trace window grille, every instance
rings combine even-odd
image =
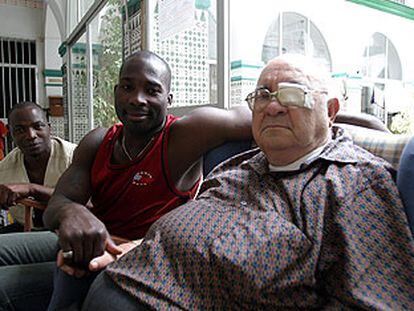
[[[21,101],[31,101],[36,102],[36,74],[37,70],[36,61],[36,41],[5,38],[0,38],[0,99],[1,103],[0,110],[0,118],[6,118],[12,106]]]

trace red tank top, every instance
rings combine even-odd
[[[194,197],[196,193],[200,180],[188,192],[180,192],[175,186],[171,178],[168,165],[167,152],[168,140],[171,124],[179,118],[168,115],[164,129],[156,135],[147,152],[133,162],[126,164],[112,164],[111,159],[118,136],[122,133],[123,125],[119,123],[111,127],[106,134],[98,150],[92,169],[92,202],[94,207],[91,211],[105,224],[110,234],[129,239],[135,239],[143,237],[152,223],[163,215]]]

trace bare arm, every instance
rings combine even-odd
[[[173,124],[169,141],[168,154],[169,163],[172,177],[179,189],[184,189],[193,182],[194,182],[197,174],[193,174],[192,178],[181,188],[180,183],[187,175],[192,175],[187,173],[193,168],[196,163],[200,162],[201,156],[207,151],[227,141],[252,139],[251,124],[251,111],[245,106],[241,106],[229,110],[207,107],[196,109]]]
[[[54,189],[49,187],[32,183],[19,183],[17,184],[4,184],[0,185],[0,208],[6,209],[11,206],[15,205],[19,200],[30,197],[34,198],[38,201],[46,203],[50,198],[52,194]]]
[[[338,114],[335,121],[337,123],[341,123],[358,126],[381,131],[386,132],[390,132],[386,126],[377,118],[374,116],[365,113],[357,114],[338,113]]]
[[[72,250],[74,254],[72,262],[75,266],[87,267],[87,265],[91,259],[102,254],[105,248],[111,241],[104,224],[93,215],[85,206],[91,195],[90,174],[94,159],[100,144],[105,134],[105,130],[101,128],[93,131],[85,136],[75,151],[72,163],[59,180],[54,193],[49,202],[48,207],[44,214],[44,222],[47,227],[52,230],[58,230],[59,234],[59,243],[63,251]]]
[[[60,225],[61,214],[64,214],[68,205],[84,206],[89,199],[91,194],[90,177],[90,173],[95,155],[103,138],[104,132],[100,129],[87,134],[81,142],[76,150],[75,150],[72,163],[67,170],[63,173],[56,186],[55,192],[49,202],[47,211],[44,215],[44,220],[49,229],[54,230],[58,229]]]

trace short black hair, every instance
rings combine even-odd
[[[48,119],[46,114],[44,110],[41,106],[34,102],[26,101],[22,102],[20,102],[12,106],[12,107],[8,114],[7,121],[9,125],[10,123],[10,117],[12,113],[16,110],[21,109],[28,107],[32,107],[38,109],[42,114],[44,118],[44,121],[48,122]]]
[[[168,91],[170,90],[171,86],[171,69],[168,63],[161,57],[157,54],[153,52],[146,50],[142,50],[133,53],[127,57],[126,58],[123,62],[120,69],[119,74],[119,79],[126,63],[130,60],[136,58],[144,59],[153,57],[159,61],[163,64],[166,70],[166,80]]]

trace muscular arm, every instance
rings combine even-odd
[[[72,163],[58,181],[55,192],[49,202],[47,211],[44,215],[44,220],[49,229],[54,230],[59,228],[62,215],[68,210],[68,206],[75,206],[75,209],[80,208],[80,206],[84,206],[89,199],[91,194],[90,173],[95,155],[102,140],[105,133],[103,129],[97,129],[86,135],[79,145],[74,154]]]
[[[184,190],[193,184],[198,177],[198,174],[193,174],[196,168],[195,165],[200,162],[201,156],[207,151],[227,141],[252,139],[251,126],[251,112],[246,106],[233,108],[229,110],[207,107],[196,109],[173,124],[171,131],[168,148],[168,156],[171,173],[173,179],[180,190]]]
[[[44,222],[47,227],[52,230],[58,230],[59,234],[59,244],[64,251],[73,250],[74,256],[72,261],[74,265],[86,267],[91,259],[102,254],[108,242],[109,236],[104,224],[95,217],[85,206],[91,195],[90,173],[95,156],[105,134],[105,130],[101,128],[93,131],[87,135],[81,142],[75,152],[71,166],[65,172],[59,180],[54,193],[49,202],[48,207],[44,214]]]

